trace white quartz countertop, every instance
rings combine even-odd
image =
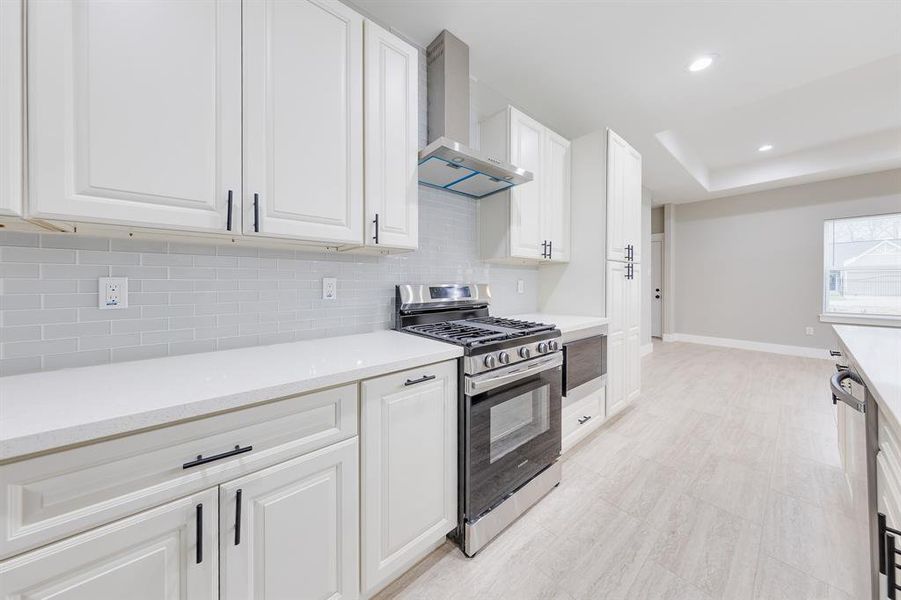
[[[901,328],[845,325],[833,326],[848,357],[857,367],[869,391],[883,410],[894,419],[896,427],[901,427]]]
[[[462,355],[461,347],[393,331],[378,332],[274,345],[12,376],[0,378],[0,461],[12,458],[222,411],[455,358]]]
[[[580,333],[593,335],[597,333],[604,333],[609,322],[609,318],[549,313],[526,313],[524,314],[508,315],[512,318],[530,321],[555,324],[560,329],[565,341],[574,337],[578,338]]]

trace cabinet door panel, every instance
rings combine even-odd
[[[357,439],[353,438],[318,451],[287,461],[220,486],[221,519],[220,523],[221,593],[223,600],[268,599],[352,599],[358,596],[359,513]],[[238,491],[241,497],[240,518],[238,511]]]
[[[363,382],[361,406],[362,471],[363,589],[365,595],[374,592],[422,557],[456,525],[457,411],[456,362],[452,361]],[[415,380],[427,375],[436,377],[429,381],[405,386],[406,380]]]
[[[641,280],[641,265],[636,263],[632,265],[633,278],[625,280],[624,300],[625,328],[625,355],[624,359],[625,371],[624,377],[625,389],[624,394],[627,402],[631,401],[640,394],[640,318],[641,304],[640,300]]]
[[[91,600],[120,598],[132,600],[211,600],[218,597],[218,498],[215,490],[209,490],[153,509],[19,556],[1,563],[2,597],[9,600],[20,599]],[[197,539],[202,545],[198,554]],[[198,535],[198,514],[201,527]]]
[[[626,221],[626,213],[628,209],[626,205],[626,143],[613,132],[608,130],[607,159],[607,260],[626,260],[625,246],[631,242],[625,239],[628,235]]]
[[[378,219],[378,246],[416,249],[418,242],[418,54],[416,49],[368,20],[365,24],[365,85],[364,89],[365,111],[365,202],[369,231],[366,237],[366,244],[375,244],[374,222]]]
[[[517,110],[510,108],[511,163],[532,172],[534,177],[532,181],[515,187],[510,190],[510,253],[512,257],[537,259],[541,257],[542,232],[541,227],[541,193],[545,127]]]
[[[607,314],[609,319],[608,332],[608,377],[606,401],[606,412],[609,416],[624,404],[626,397],[626,347],[626,327],[627,317],[625,313],[625,287],[627,283],[625,276],[626,263],[607,261]]]
[[[245,233],[255,232],[254,197],[258,198],[259,234],[295,238],[320,242],[363,243],[362,16],[335,0],[264,0],[244,3],[244,181]]]
[[[22,56],[22,44],[23,4],[22,0],[6,0],[0,3],[0,89],[0,215],[22,216],[23,211],[22,182],[23,172],[22,81],[23,77]]]
[[[548,129],[545,136],[545,151],[542,172],[543,185],[542,194],[542,215],[541,224],[543,232],[541,239],[551,243],[550,258],[553,262],[568,262],[570,255],[570,142]]]
[[[627,144],[626,149],[627,154],[624,177],[624,217],[625,241],[632,246],[632,261],[641,262],[641,205],[642,201],[641,178],[642,161],[640,154]]]
[[[29,4],[28,33],[30,214],[39,217],[166,228],[225,231],[228,190],[237,198],[241,188],[241,3],[237,0],[196,0],[191,2],[139,0],[126,3],[107,0],[64,2],[51,0]]]

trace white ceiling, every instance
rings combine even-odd
[[[362,10],[423,48],[445,27],[470,45],[471,73],[478,81],[479,111],[487,113],[506,100],[571,139],[609,125],[643,154],[644,185],[654,192],[655,203],[686,202],[785,185],[901,166],[901,1],[818,1],[620,2],[576,0],[354,0]],[[707,71],[689,73],[685,67],[695,56],[716,52],[721,58]],[[768,154],[756,152],[764,142],[775,146]]]

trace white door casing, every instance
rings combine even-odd
[[[244,233],[299,239],[322,243],[363,244],[363,17],[337,0],[260,0],[244,3],[243,21],[244,67]],[[259,221],[255,217],[255,198]]]
[[[359,546],[358,445],[355,437],[240,478],[220,486],[220,595],[223,600],[302,598],[354,599],[358,597],[359,577]],[[238,493],[241,497],[240,521],[238,516]],[[240,537],[236,534],[240,522]]]
[[[416,249],[418,242],[418,50],[369,20],[364,25],[365,38],[364,55],[365,201],[367,220],[366,245],[375,245],[375,224],[378,220],[378,246]]]
[[[18,556],[0,563],[0,598],[7,600],[50,598],[61,600],[127,599],[132,600],[215,600],[218,596],[218,501],[216,489],[211,489],[152,509]]]
[[[238,203],[241,187],[241,4],[239,0],[196,0],[189,2],[139,0],[125,4],[113,1],[35,2],[28,4],[28,97],[29,215],[40,218],[225,233],[228,191]]]

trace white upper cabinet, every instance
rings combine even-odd
[[[388,248],[414,249],[418,247],[418,53],[415,48],[372,22],[365,21],[364,78],[365,201],[367,221],[366,245]]]
[[[359,539],[358,452],[357,439],[353,438],[232,481],[220,487],[221,518],[220,525],[220,596],[222,600],[271,599],[316,599],[351,600],[358,597],[359,581]]]
[[[570,141],[547,129],[545,139],[545,147],[542,171],[542,209],[541,235],[542,241],[547,243],[544,249],[547,259],[553,262],[568,262],[570,257],[570,233],[571,229],[570,182],[571,162]]]
[[[483,199],[479,201],[482,255],[486,260],[504,262],[565,262],[569,260],[570,242],[570,142],[511,106],[502,111],[481,123],[481,150],[486,154],[532,172],[533,180]]]
[[[22,0],[5,0],[0,3],[0,83],[0,164],[0,215],[19,216],[23,214],[22,180],[23,176],[23,108],[22,104],[23,92],[23,54],[22,50],[23,4]]]
[[[361,408],[361,472],[362,588],[364,596],[369,597],[428,553],[457,524],[457,417],[458,405],[456,360],[367,380],[362,383]]]
[[[608,130],[607,189],[607,259],[620,261],[629,260],[640,263],[641,217],[641,155],[613,131]]]
[[[320,243],[363,244],[363,17],[336,0],[255,0],[244,3],[243,19],[244,79],[244,233],[300,239]]]
[[[28,88],[29,216],[94,223],[108,223],[179,230],[226,231],[229,192],[237,203],[241,188],[241,3],[237,0],[193,0],[189,2],[39,1],[28,4]]]
[[[189,496],[18,556],[0,564],[0,594],[5,599],[99,600],[104,599],[154,600],[214,600],[219,597],[218,582],[218,500],[215,489]]]
[[[510,255],[514,257],[539,259],[542,255],[541,232],[543,158],[545,142],[544,128],[541,124],[511,107],[510,112],[510,161],[516,166],[532,172],[534,176],[533,181],[517,186],[510,190],[511,215],[510,226]]]

